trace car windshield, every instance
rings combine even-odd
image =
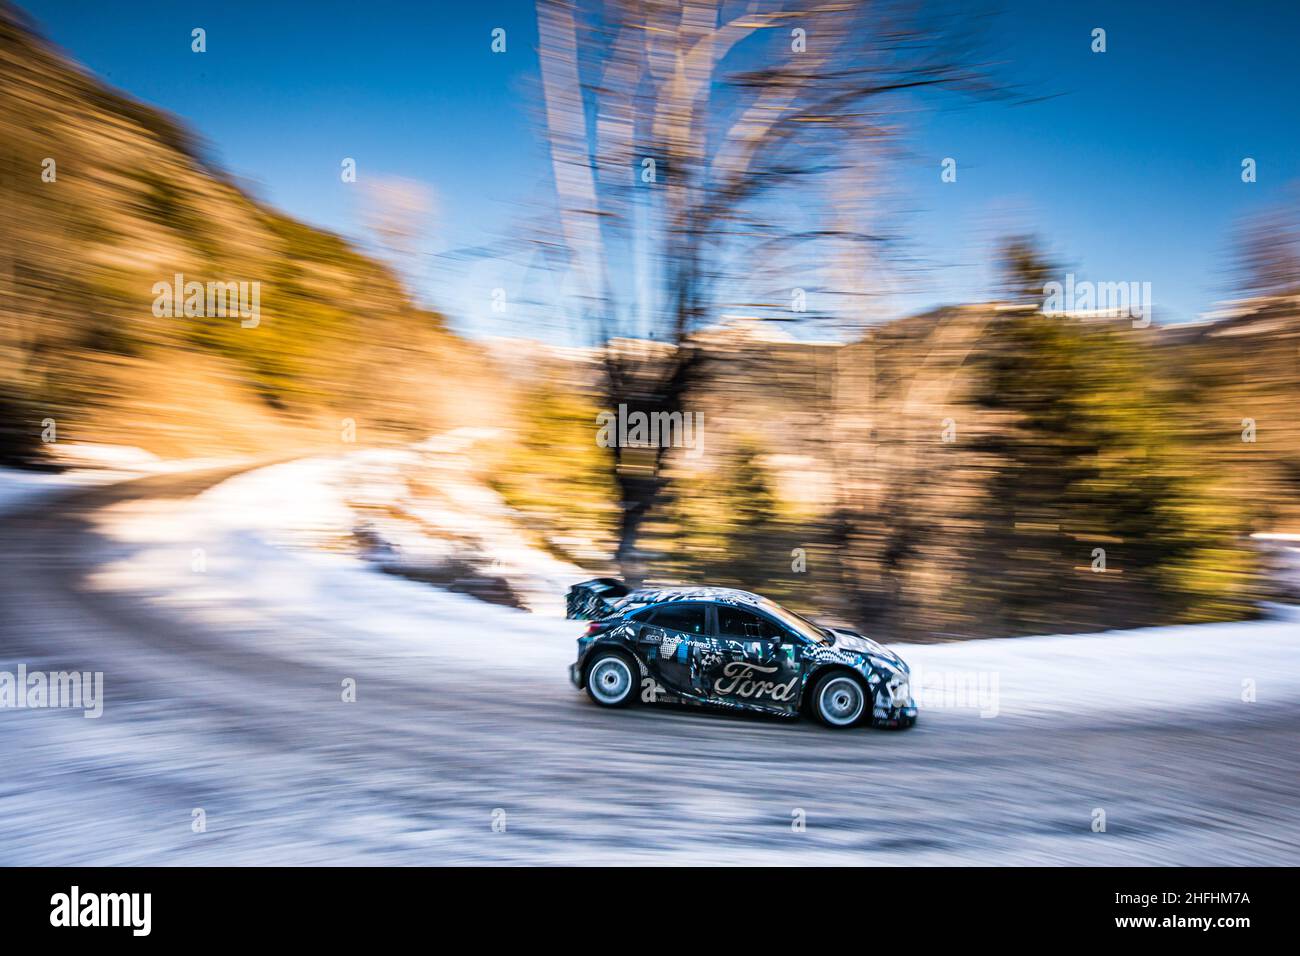
[[[758,603],[759,607],[779,620],[787,627],[809,640],[819,644],[826,644],[833,643],[833,638],[829,632],[799,615],[766,598],[762,598]]]

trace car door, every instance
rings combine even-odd
[[[796,635],[760,613],[737,605],[718,604],[715,609],[717,620],[716,632],[720,658],[707,673],[709,693],[713,698],[739,705],[784,713],[796,710],[802,661],[802,643]]]
[[[695,677],[697,670],[692,655],[694,650],[707,641],[709,636],[707,605],[701,602],[681,602],[657,606],[652,609],[637,638],[650,670],[669,693],[687,697],[699,697],[703,690]]]

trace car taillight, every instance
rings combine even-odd
[[[590,636],[600,632],[607,628],[611,622],[605,621],[591,621],[582,635],[585,637]]]

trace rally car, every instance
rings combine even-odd
[[[903,728],[914,724],[918,713],[909,688],[909,667],[895,653],[856,632],[820,626],[764,597],[741,590],[707,587],[630,590],[616,580],[607,578],[576,585],[568,591],[568,616],[591,621],[578,641],[577,659],[570,669],[571,681],[601,707],[624,707],[634,702],[698,704],[796,717],[807,712],[830,728],[845,728],[868,722],[880,727]]]

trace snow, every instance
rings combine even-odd
[[[165,462],[155,454],[136,447],[90,443],[53,442],[43,447],[49,457],[62,467],[67,469],[88,468],[112,469],[119,471],[143,471],[158,467]]]
[[[374,541],[370,559],[398,570],[419,571],[454,561],[484,577],[503,578],[528,609],[554,617],[563,616],[563,597],[569,585],[590,575],[533,544],[514,515],[497,494],[472,477],[469,450],[490,433],[467,427],[405,449],[362,449],[345,455],[311,458],[264,468],[235,477],[200,496],[195,505],[232,530],[254,531],[268,542],[295,549],[356,550],[355,535],[359,530]]]
[[[956,696],[959,708],[992,711],[984,716],[1043,717],[1088,713],[1126,715],[1182,709],[1202,710],[1208,719],[1229,709],[1253,706],[1258,701],[1300,697],[1300,626],[1295,608],[1274,608],[1272,620],[1160,627],[1095,634],[1045,636],[894,647],[912,666],[914,693],[922,710],[944,708],[946,699]],[[973,684],[981,691],[991,687],[995,693],[991,708],[961,692]],[[1255,701],[1242,699],[1253,691]],[[944,691],[955,685],[956,694]]]
[[[356,488],[345,479],[374,466],[404,461],[400,453],[364,451],[348,456],[312,458],[266,467],[232,478],[189,500],[129,502],[102,511],[100,531],[113,541],[132,546],[119,559],[107,561],[90,580],[95,587],[131,593],[184,612],[194,621],[224,628],[231,641],[261,640],[265,626],[241,631],[234,622],[273,621],[292,629],[329,629],[335,640],[359,642],[372,651],[438,656],[441,660],[486,663],[518,669],[554,665],[571,652],[579,624],[497,605],[384,573],[354,553],[314,550],[312,545],[345,536],[356,516],[343,499]],[[317,645],[301,647],[302,660],[317,660],[327,650]],[[511,641],[512,650],[505,658],[489,633]],[[377,493],[379,481],[372,479],[367,491]]]

